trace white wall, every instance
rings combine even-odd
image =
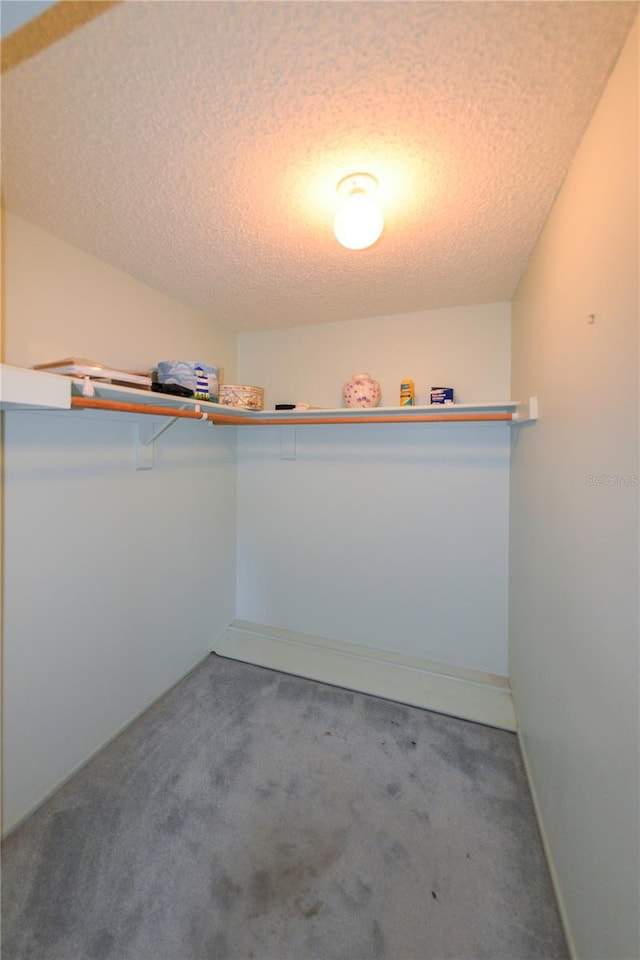
[[[507,673],[507,583],[509,428],[503,424],[417,425],[296,427],[296,460],[280,460],[280,428],[243,428],[238,438],[238,617],[244,620],[503,675]],[[381,379],[384,403],[397,404],[401,376],[413,376],[421,400],[431,384],[453,385],[467,402],[509,399],[509,305],[494,305],[239,335],[239,377],[267,388],[268,403],[304,398],[318,405],[339,405],[341,382],[360,367]]]
[[[513,392],[539,395],[542,415],[535,427],[521,429],[513,454],[511,483],[510,666],[513,694],[525,752],[569,933],[578,958],[629,960],[640,956],[638,929],[639,828],[638,597],[638,28],[636,24],[601,100],[519,288],[513,308]]]
[[[159,361],[169,359],[197,360],[223,367],[228,381],[234,381],[236,359],[236,334],[202,311],[186,306],[143,284],[127,274],[45,232],[11,213],[5,213],[5,302],[4,363],[27,366],[74,356],[84,357],[123,369],[150,369]]]
[[[368,371],[382,386],[381,406],[398,406],[401,380],[409,377],[415,381],[418,404],[428,404],[430,386],[452,386],[456,388],[456,399],[463,403],[509,399],[510,381],[510,304],[500,303],[476,306],[425,311],[345,322],[243,333],[238,338],[239,381],[266,387],[265,405],[272,408],[276,403],[303,401],[319,406],[341,407],[341,386],[355,372]]]
[[[12,411],[4,413],[4,725],[4,824],[9,829],[100,746],[205,655],[235,614],[235,430],[179,421],[156,441],[154,469],[136,472],[133,468],[133,420],[122,415],[79,411],[49,414]],[[206,356],[234,370],[234,337],[203,317],[18,219],[8,217],[6,240],[7,359],[23,364],[78,354],[115,364],[146,367],[162,357]]]

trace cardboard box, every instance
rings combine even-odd
[[[454,388],[450,387],[431,387],[430,400],[431,404],[454,404]]]

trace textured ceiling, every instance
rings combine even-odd
[[[2,93],[3,202],[7,208],[56,235],[227,324],[246,329],[298,325],[510,299],[638,9],[633,2],[202,2],[146,2],[122,2],[4,75]],[[382,239],[370,249],[352,253],[338,246],[331,231],[340,177],[361,169],[377,175],[386,224]]]

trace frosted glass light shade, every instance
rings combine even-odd
[[[357,174],[344,178],[338,186],[338,192],[345,198],[335,217],[334,232],[339,243],[347,249],[356,250],[364,249],[375,243],[382,233],[384,225],[384,218],[372,195],[377,187],[377,181],[372,176],[365,174]]]

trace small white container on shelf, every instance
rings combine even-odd
[[[260,411],[264,409],[264,388],[251,385],[242,385],[222,384],[219,389],[219,404],[244,409]]]

